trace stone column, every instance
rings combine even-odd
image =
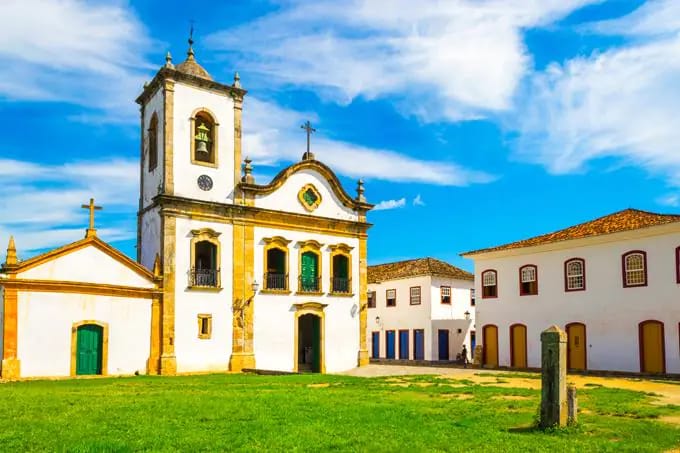
[[[541,333],[542,353],[542,383],[540,423],[541,429],[556,426],[562,427],[566,426],[568,417],[566,375],[566,356],[567,334],[558,327],[554,325]]]

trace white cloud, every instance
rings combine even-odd
[[[657,198],[655,201],[658,204],[666,206],[676,207],[680,206],[680,195],[674,193],[670,193]]]
[[[394,199],[381,201],[382,202],[377,203],[373,209],[374,211],[394,209],[404,207],[406,203],[406,198],[402,198],[397,200]]]
[[[672,185],[680,185],[680,130],[676,123],[680,98],[680,25],[674,18],[665,18],[654,7],[667,12],[668,3],[657,2],[618,21],[601,25],[598,29],[617,30],[623,27],[641,33],[651,28],[650,17],[662,21],[659,28],[667,31],[670,26],[676,27],[674,33],[648,37],[623,47],[571,60],[563,65],[553,64],[533,78],[529,100],[517,115],[521,133],[518,155],[523,159],[543,164],[552,173],[566,173],[585,170],[589,161],[605,158],[614,158],[625,165],[641,166],[652,172],[665,175]]]
[[[216,49],[236,54],[240,60],[239,65],[259,74],[270,83],[315,89],[323,98],[346,104],[358,96],[370,99],[390,97],[406,115],[416,115],[426,120],[474,118],[491,112],[509,110],[518,83],[530,68],[531,59],[523,43],[522,29],[547,25],[592,0],[494,0],[481,2],[474,0],[427,1],[391,0],[356,0],[345,2],[321,0],[313,2],[293,1],[282,3],[276,12],[240,26],[213,34],[205,41]]]
[[[412,202],[413,206],[425,206],[425,203],[422,199],[421,195],[419,193],[413,200]]]
[[[463,186],[478,183],[487,183],[493,181],[495,177],[484,172],[465,168],[453,162],[419,160],[392,150],[371,148],[355,144],[330,139],[323,135],[323,131],[321,127],[312,139],[312,149],[317,159],[327,164],[340,174],[352,177],[372,178],[390,181],[427,183],[440,185]],[[300,129],[300,125],[308,119],[316,121],[315,115],[284,108],[275,104],[248,97],[244,103],[243,116],[244,133],[243,140],[243,153],[253,159],[256,165],[271,165],[283,161],[296,161],[301,158],[306,146],[304,133]],[[427,151],[418,154],[426,155]]]
[[[87,225],[87,211],[81,208],[81,204],[86,204],[90,197],[94,197],[97,203],[104,206],[104,213],[134,213],[138,196],[138,165],[134,160],[104,159],[98,162],[74,162],[57,165],[42,165],[14,160],[0,159],[0,184],[3,188],[3,195],[0,199],[0,212],[4,213],[0,221],[0,249],[6,244],[10,234],[14,235],[20,252],[26,253],[45,248],[55,247],[81,238]],[[134,225],[122,225],[115,222],[106,222],[99,232],[102,238],[111,241],[134,238]]]
[[[136,122],[137,113],[133,100],[140,91],[144,80],[143,70],[150,67],[141,57],[152,44],[144,27],[125,3],[89,3],[79,0],[3,0],[0,4],[0,41],[5,43],[0,49],[0,57],[4,63],[0,67],[0,97],[16,100],[63,101],[99,110],[96,118],[111,121]]]

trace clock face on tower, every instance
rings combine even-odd
[[[207,175],[202,175],[198,177],[197,183],[199,188],[205,191],[207,191],[211,190],[213,186],[213,182],[211,178]]]

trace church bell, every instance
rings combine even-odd
[[[197,154],[202,154],[206,155],[209,153],[208,146],[207,146],[210,141],[209,135],[210,129],[204,124],[206,123],[201,123],[197,128],[197,133],[195,137],[196,143],[197,141],[196,150]]]

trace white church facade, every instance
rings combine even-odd
[[[169,58],[137,99],[141,111],[140,186],[136,263],[98,239],[92,223],[84,240],[20,263],[11,244],[2,279],[2,378],[104,374],[215,372],[254,369],[285,371],[337,372],[369,363],[366,340],[367,256],[367,212],[373,207],[365,201],[361,180],[355,197],[348,195],[331,169],[316,159],[308,148],[300,161],[284,169],[269,184],[256,184],[250,161],[241,158],[241,114],[246,93],[236,75],[232,85],[217,83],[196,61],[190,44],[187,60],[175,67]],[[59,366],[35,366],[34,362],[50,363],[49,357],[59,357]],[[58,318],[49,315],[53,310],[62,313]],[[39,282],[21,285],[23,279]]]
[[[602,370],[652,374],[657,373],[680,374],[680,216],[659,214],[628,209],[552,233],[500,246],[464,253],[463,257],[474,259],[477,300],[477,323],[481,332],[485,365],[490,367],[541,368],[540,332],[554,324],[565,330],[568,336],[567,352],[568,368],[575,370]]]

